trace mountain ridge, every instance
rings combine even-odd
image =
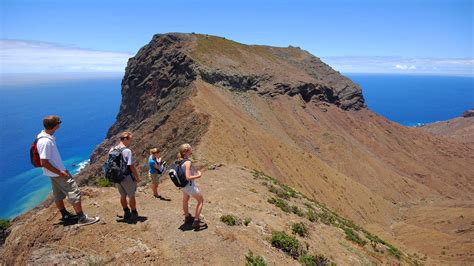
[[[158,34],[129,61],[122,84],[122,101],[117,120],[107,134],[106,140],[96,148],[91,156],[91,163],[77,177],[81,184],[94,185],[102,175],[101,168],[110,147],[117,142],[117,135],[124,130],[132,131],[135,137],[131,147],[136,158],[135,162],[141,175],[146,176],[148,149],[158,145],[165,160],[174,161],[177,146],[187,141],[195,147],[194,161],[200,169],[219,164],[235,165],[249,169],[260,169],[272,176],[281,183],[295,188],[314,199],[408,252],[426,255],[430,261],[438,263],[448,262],[467,263],[474,259],[473,225],[474,217],[472,202],[474,193],[474,149],[473,145],[435,136],[416,128],[407,128],[392,122],[370,111],[365,105],[361,88],[307,52],[293,47],[248,46],[218,37],[194,34]],[[442,211],[443,217],[432,216]]]

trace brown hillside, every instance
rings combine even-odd
[[[173,160],[178,144],[189,142],[196,147],[195,162],[204,167],[218,163],[262,170],[283,183],[294,187],[343,216],[349,218],[404,250],[428,256],[431,262],[458,264],[474,263],[474,205],[474,145],[432,135],[418,128],[406,128],[377,115],[366,108],[361,89],[355,84],[306,51],[294,47],[284,48],[240,44],[220,37],[190,34],[167,34],[156,36],[129,61],[122,84],[122,102],[116,122],[109,131],[106,140],[96,148],[91,158],[91,165],[78,175],[83,184],[94,184],[102,174],[100,170],[109,148],[122,130],[131,130],[134,134],[133,150],[142,175],[147,171],[146,160],[149,147],[160,146],[167,161]],[[337,253],[336,257],[344,264],[350,264],[345,253]],[[218,251],[214,255],[227,258],[227,253]],[[239,178],[235,179],[244,184],[249,180]]]
[[[465,112],[463,116],[445,121],[438,122],[429,124],[420,128],[435,135],[444,136],[449,137],[461,142],[472,144],[474,144],[474,110],[470,110]]]

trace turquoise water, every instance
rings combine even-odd
[[[41,174],[41,169],[33,169],[29,161],[29,147],[42,127],[42,118],[50,113],[60,115],[63,122],[59,131],[55,134],[61,154],[67,168],[76,173],[80,164],[87,160],[95,146],[102,142],[109,128],[113,123],[118,112],[121,98],[120,78],[111,79],[80,81],[66,81],[30,86],[0,86],[0,115],[1,119],[0,138],[2,150],[0,161],[0,202],[0,218],[11,218],[34,207],[43,200],[50,191],[49,179]],[[418,124],[450,119],[458,116],[467,109],[474,107],[474,77],[454,77],[356,74],[345,74],[361,86],[367,103],[370,109],[398,123],[409,126]]]
[[[109,128],[113,123],[118,112],[121,98],[120,79],[62,81],[37,85],[0,86],[0,113],[1,119],[0,139],[2,149],[0,163],[1,174],[0,181],[0,218],[11,218],[34,207],[43,200],[51,190],[49,179],[42,175],[41,169],[33,169],[29,160],[29,148],[36,136],[42,129],[42,117],[51,114],[59,115],[63,122],[61,127],[55,134],[60,152],[66,167],[74,174],[88,159],[94,147],[103,141]]]

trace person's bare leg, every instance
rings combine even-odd
[[[128,206],[126,196],[121,196],[120,200],[121,204],[124,209],[127,208],[128,208]]]
[[[72,204],[74,209],[76,213],[77,214],[81,214],[82,212],[82,208],[81,201],[77,202],[79,203]]]
[[[195,213],[195,219],[199,219],[202,209],[204,200],[202,195],[200,194],[195,194],[197,195],[193,195],[193,199],[194,197],[197,201],[197,203]]]
[[[133,210],[131,211],[136,210],[136,198],[134,197],[130,198],[129,196],[129,201],[130,209]]]
[[[61,210],[65,208],[65,206],[63,200],[59,200],[61,201],[55,201],[55,204],[59,211],[60,210]]]
[[[154,197],[155,196],[158,196],[157,187],[158,189],[158,184],[154,183],[152,183],[151,188],[153,192]]]
[[[183,192],[183,200],[182,205],[184,216],[188,216],[189,214],[189,209],[188,205],[190,197],[189,195]]]

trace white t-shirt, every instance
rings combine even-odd
[[[37,148],[39,155],[40,159],[47,159],[51,165],[61,171],[65,171],[66,169],[63,163],[56,144],[54,136],[48,134],[44,131],[37,135],[38,140],[37,143]],[[43,174],[47,176],[54,177],[59,176],[54,173],[43,167]]]

